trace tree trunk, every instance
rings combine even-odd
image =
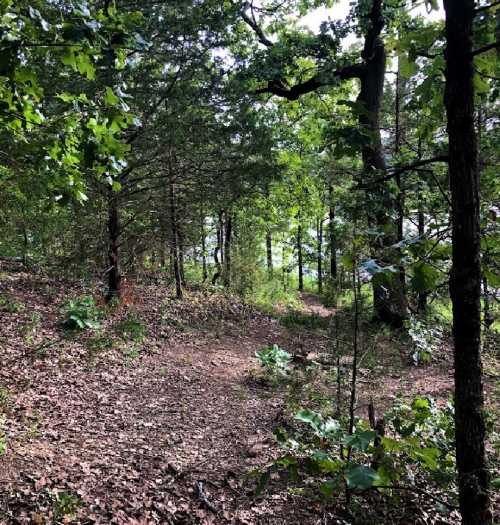
[[[224,210],[220,210],[218,216],[219,225],[218,230],[219,237],[218,240],[219,250],[221,263],[223,264],[224,262],[225,257],[224,248],[224,217],[225,213]]]
[[[395,146],[394,151],[396,158],[399,154],[404,136],[403,114],[401,109],[405,88],[405,83],[401,76],[401,61],[398,61],[398,68],[396,78],[395,107]],[[397,205],[397,237],[398,243],[402,242],[404,233],[404,218],[405,194],[401,179],[401,175],[397,175],[395,180],[398,188]],[[406,282],[404,265],[400,264],[398,268],[403,291],[406,295]],[[397,253],[400,260],[402,259],[402,249],[398,248]]]
[[[225,256],[224,263],[224,287],[229,288],[231,284],[231,252],[232,230],[232,219],[230,214],[226,213],[225,222],[224,247],[224,252]]]
[[[203,215],[201,217],[201,237],[202,259],[202,282],[205,283],[208,278],[207,260],[206,253],[206,240],[205,223],[205,219]]]
[[[272,279],[273,273],[273,267],[272,246],[272,236],[271,232],[268,231],[266,234],[266,251],[267,269],[268,277]]]
[[[472,34],[475,4],[474,0],[444,0],[446,17],[445,30],[447,45],[445,54],[446,68],[445,104],[447,113],[449,144],[449,170],[452,205],[452,234],[453,242],[450,290],[453,307],[453,327],[455,367],[455,429],[460,511],[463,525],[485,525],[493,523],[489,505],[489,479],[485,456],[485,431],[481,360],[480,355],[480,294],[481,278],[480,255],[479,186],[477,160],[477,146],[474,125],[474,104]]]
[[[317,275],[318,273],[317,279],[318,293],[321,294],[323,290],[323,270],[322,266],[323,236],[323,219],[319,218],[317,222]]]
[[[423,205],[419,200],[418,219],[418,230],[419,238],[423,239],[425,232],[425,218],[423,210]],[[417,312],[421,314],[425,314],[427,310],[427,302],[428,292],[418,292],[418,299]]]
[[[120,230],[119,215],[117,197],[110,188],[108,199],[108,234],[109,238],[108,253],[108,259],[109,265],[108,272],[108,290],[106,299],[107,303],[114,299],[120,299],[121,295],[121,277],[119,267],[119,244]]]
[[[300,220],[300,213],[298,217],[299,222],[297,230],[297,242],[298,264],[298,280],[299,282],[298,289],[301,293],[304,289],[303,274],[303,263],[302,240],[302,228]]]
[[[179,260],[178,235],[176,211],[175,192],[174,182],[172,177],[170,177],[169,184],[169,194],[171,233],[171,249],[173,265],[173,270],[176,289],[176,298],[181,299],[183,295],[182,283],[182,279]]]
[[[381,0],[373,0],[372,8],[369,18],[371,26],[367,32],[362,56],[366,63],[364,72],[361,76],[361,88],[358,99],[365,110],[359,115],[359,124],[370,138],[362,148],[364,175],[368,181],[374,175],[379,176],[380,172],[386,172],[386,165],[383,150],[380,129],[380,113],[386,66],[386,53],[380,34],[384,24]],[[397,251],[391,247],[397,243],[398,232],[391,215],[392,210],[397,216],[397,202],[392,196],[387,186],[382,183],[368,193],[368,219],[370,224],[385,232],[378,241],[372,241],[372,253],[381,263],[391,265],[398,262]],[[401,277],[399,271],[382,280],[379,275],[372,280],[373,288],[375,317],[381,321],[400,327],[409,314]]]
[[[181,280],[182,286],[185,287],[186,283],[184,267],[184,235],[182,230],[180,227],[179,220],[176,219],[175,223],[176,225],[178,243],[179,263],[179,269]]]
[[[330,261],[330,277],[333,286],[337,278],[337,271],[336,248],[335,223],[335,206],[333,200],[333,188],[331,184],[329,187],[329,204],[330,202],[329,211],[329,239]]]

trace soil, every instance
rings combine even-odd
[[[314,348],[316,352],[327,351],[329,342],[325,331],[301,332],[283,327],[279,321],[218,292],[190,291],[182,302],[173,301],[171,289],[155,284],[129,285],[125,302],[102,320],[98,338],[93,332],[69,334],[61,326],[65,301],[84,293],[99,297],[99,291],[83,284],[12,271],[0,273],[0,296],[5,299],[0,311],[0,412],[7,450],[0,458],[0,523],[191,524],[333,524],[352,523],[330,506],[287,490],[287,485],[279,485],[256,499],[252,472],[280,454],[271,432],[280,424],[284,403],[280,392],[256,381],[256,350],[276,343],[291,352],[304,355],[304,349]],[[383,405],[400,391],[428,393],[445,400],[453,388],[448,359],[436,365],[418,369],[398,361],[393,371],[385,369],[384,392],[376,391],[380,381],[365,379],[365,389]],[[122,339],[116,329],[120,320],[134,315],[147,327],[147,338],[136,343]],[[409,502],[411,517],[386,523],[435,523],[425,506]],[[312,294],[303,294],[303,313],[324,316],[332,315]]]

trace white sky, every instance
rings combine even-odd
[[[353,0],[339,0],[331,9],[323,8],[319,8],[311,12],[306,16],[302,18],[302,24],[309,28],[314,32],[317,32],[321,23],[329,19],[336,20],[342,20],[346,18],[350,9],[350,2]],[[428,13],[425,5],[419,5],[412,10],[412,13],[421,15],[430,20],[437,20],[444,19],[444,11],[442,5],[442,1],[439,1],[439,10]],[[343,44],[346,48],[353,43],[356,39],[355,35],[350,35],[344,40]]]

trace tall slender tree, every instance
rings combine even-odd
[[[480,341],[481,330],[480,317],[481,272],[480,259],[479,182],[477,159],[477,148],[474,124],[474,105],[473,22],[475,14],[475,0],[444,0],[446,16],[446,78],[445,101],[448,123],[449,147],[449,171],[452,202],[452,228],[453,242],[451,284],[450,289],[453,308],[453,327],[455,366],[455,407],[456,447],[460,508],[463,525],[486,525],[492,523],[488,492],[488,473],[485,457],[485,430]]]

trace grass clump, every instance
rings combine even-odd
[[[64,328],[71,330],[75,330],[96,329],[100,328],[100,320],[103,315],[103,311],[97,306],[93,297],[89,296],[83,296],[72,300],[68,303],[65,309],[65,317],[63,323]]]
[[[298,311],[292,310],[280,317],[280,323],[287,328],[314,330],[326,330],[329,326],[329,318],[320,316],[316,314],[304,313]]]
[[[130,340],[139,343],[145,339],[147,335],[147,329],[143,322],[139,319],[137,315],[133,313],[129,313],[126,318],[119,322],[115,327],[115,331],[121,338],[125,340]]]
[[[2,294],[4,295],[0,295],[0,310],[9,313],[14,314],[23,312],[25,309],[25,305],[19,301],[16,300],[11,296],[7,294]]]

